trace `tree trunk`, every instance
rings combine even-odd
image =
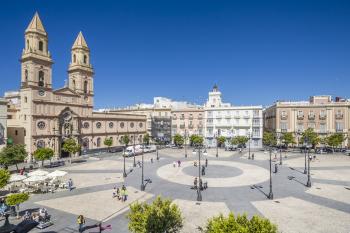
[[[44,167],[44,160],[42,160],[42,167]]]
[[[19,171],[17,163],[15,164],[16,168],[17,173]]]

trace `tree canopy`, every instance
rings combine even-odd
[[[301,142],[304,143],[305,141],[305,140],[312,145],[313,148],[315,148],[320,142],[321,141],[320,138],[316,132],[315,133],[313,128],[309,128],[307,129],[302,133]]]
[[[129,221],[128,227],[131,232],[136,233],[175,233],[180,232],[183,226],[183,219],[181,215],[181,212],[178,206],[168,199],[163,199],[159,196],[150,204],[137,202],[131,205],[130,206],[130,211],[127,217]]]
[[[106,137],[104,141],[104,145],[108,147],[109,149],[113,144],[113,139],[111,137],[109,138]]]
[[[73,153],[74,154],[80,151],[81,150],[81,146],[77,143],[75,139],[71,138],[68,139],[64,141],[62,150],[68,153],[69,153],[70,157]]]
[[[222,214],[209,220],[205,228],[202,232],[207,233],[277,233],[277,227],[268,220],[268,219],[255,215],[249,220],[246,215],[238,215],[236,218],[232,212],[226,217],[222,215]]]
[[[149,145],[150,141],[150,136],[147,132],[143,137],[143,143],[147,145]]]
[[[336,133],[334,134],[333,134],[329,136],[325,139],[326,144],[333,148],[337,147],[341,145],[345,139],[344,135],[340,133]]]
[[[53,157],[54,153],[54,151],[50,148],[38,148],[34,153],[34,158],[39,161],[42,161],[42,166],[44,161],[45,160],[49,160]]]
[[[275,135],[271,132],[264,132],[263,137],[263,144],[266,146],[273,146],[277,144],[277,141]]]
[[[129,145],[130,141],[130,139],[128,135],[123,135],[122,137],[121,135],[120,142],[120,143],[124,145],[126,147]]]
[[[296,143],[295,140],[295,136],[294,138],[293,133],[289,132],[284,133],[282,134],[282,138],[281,138],[283,143],[288,147],[290,144],[294,144]]]
[[[243,145],[247,143],[249,139],[248,137],[244,136],[235,136],[237,137],[233,137],[231,141],[231,144],[234,145]]]
[[[175,134],[174,137],[174,144],[177,146],[182,146],[184,143],[184,137],[179,134]]]
[[[0,164],[6,166],[12,165],[16,165],[18,171],[18,169],[17,164],[23,162],[25,158],[26,158],[28,154],[25,148],[25,145],[21,144],[16,144],[14,145],[9,145],[3,148],[1,152],[0,153]]]
[[[2,169],[0,169],[0,189],[4,187],[8,182],[10,178],[10,174],[8,170]]]
[[[220,147],[225,144],[226,140],[226,137],[222,136],[219,136],[217,139],[218,146]]]
[[[203,145],[204,140],[202,136],[198,135],[191,135],[190,140],[192,146],[198,146]]]

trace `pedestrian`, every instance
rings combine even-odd
[[[197,167],[197,163],[198,162],[194,161],[194,167]]]
[[[203,185],[202,187],[203,182],[202,184],[202,179],[200,177],[199,182],[199,186],[200,190],[203,190]]]
[[[205,167],[209,166],[208,165],[208,159],[206,157],[205,162]]]
[[[125,187],[124,194],[124,201],[127,201],[128,195],[127,189]]]
[[[181,161],[179,159],[178,161],[178,167],[182,166],[181,165]]]
[[[83,230],[85,223],[85,219],[83,215],[79,215],[77,219],[77,223],[79,227],[79,232],[83,232]]]
[[[176,166],[176,162],[174,160],[173,165],[174,169]]]
[[[197,177],[195,177],[194,182],[194,187],[196,190],[198,182],[198,181]]]
[[[123,189],[120,190],[121,196],[121,201],[124,202],[124,197],[125,199],[124,195],[125,197],[125,190]]]
[[[252,153],[252,160],[254,160],[254,153]]]
[[[119,186],[116,190],[116,195],[118,200],[122,199],[121,198],[120,195],[120,191]]]
[[[202,176],[206,175],[205,174],[205,166],[202,166]]]

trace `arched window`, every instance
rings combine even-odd
[[[43,42],[41,41],[39,41],[39,50],[42,51],[43,51]]]
[[[73,58],[73,62],[76,63],[76,55],[74,53]]]
[[[41,140],[40,140],[38,141],[37,142],[37,148],[44,148],[45,146],[45,141]]]
[[[29,50],[29,40],[27,40],[26,43],[26,49]]]
[[[87,64],[87,57],[88,56],[84,55],[84,64]]]
[[[44,72],[43,71],[39,71],[39,80],[38,85],[41,87],[45,86],[44,85]]]
[[[73,81],[73,90],[77,89],[76,88],[76,83],[74,79]]]
[[[99,138],[101,137],[97,138],[97,147],[100,147],[101,145],[101,138]]]
[[[29,70],[25,69],[25,80],[27,83],[28,79],[28,71]]]
[[[88,82],[86,81],[84,81],[84,93],[87,94],[87,92]]]

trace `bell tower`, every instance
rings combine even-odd
[[[69,77],[68,87],[73,90],[78,94],[84,96],[84,101],[92,103],[92,99],[94,94],[93,77],[94,73],[93,68],[90,62],[90,51],[87,44],[82,32],[79,33],[72,47],[71,52],[71,62],[68,69]]]
[[[22,52],[21,61],[21,88],[25,88],[29,87],[37,89],[52,90],[52,69],[51,67],[53,63],[50,53],[48,50],[48,36],[45,30],[37,12],[36,12],[30,23],[25,31],[25,44],[24,48]]]

